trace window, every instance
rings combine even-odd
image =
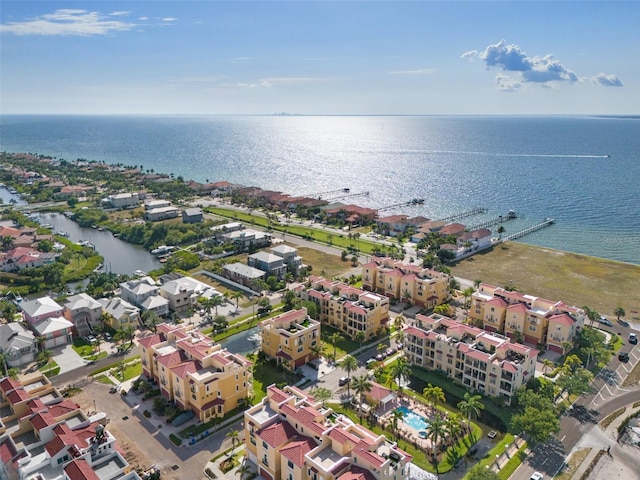
[[[268,445],[264,440],[262,443],[263,448],[268,449]]]
[[[288,463],[288,467],[292,469],[294,468],[294,466],[293,462],[289,460]]]

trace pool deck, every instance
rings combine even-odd
[[[432,440],[420,437],[419,431],[402,421],[400,421],[398,431],[399,436],[405,440],[414,444],[415,447],[425,451],[431,451],[433,444]],[[404,400],[398,401],[396,407],[404,407],[410,410],[417,415],[424,417],[428,421],[433,417],[434,413],[432,408],[409,399],[408,401]],[[391,423],[392,410],[390,410],[380,420],[383,425],[387,425]]]

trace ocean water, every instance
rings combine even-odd
[[[46,154],[71,161],[80,158],[130,165],[204,182],[223,180],[296,194],[313,194],[345,188],[370,195],[340,200],[374,208],[387,207],[382,214],[404,213],[438,219],[479,206],[488,208],[487,214],[460,220],[469,227],[514,209],[520,218],[505,225],[509,234],[553,216],[557,224],[520,239],[525,243],[640,264],[640,117],[423,117],[201,116],[0,116],[0,151]],[[426,199],[423,205],[412,207],[392,207],[415,198]]]

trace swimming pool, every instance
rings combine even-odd
[[[417,414],[407,407],[402,406],[397,409],[405,414],[402,421],[406,424],[419,432],[428,428],[429,424],[425,418]]]

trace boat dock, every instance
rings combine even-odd
[[[503,238],[503,241],[513,240],[517,239],[546,227],[551,225],[555,223],[555,219],[551,218],[546,218],[543,222],[527,228],[520,231],[507,236]]]
[[[471,231],[486,228],[496,225],[504,223],[510,220],[516,219],[517,217],[516,213],[512,210],[507,213],[506,217],[502,215],[492,219],[473,226],[468,228]]]
[[[485,213],[487,209],[483,207],[476,207],[476,208],[446,217],[434,221],[439,222],[443,222],[447,223],[463,218]]]

